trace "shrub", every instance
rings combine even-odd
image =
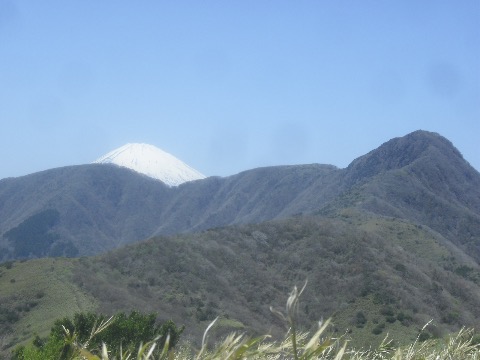
[[[419,335],[418,337],[418,341],[421,342],[423,342],[431,338],[431,335],[427,332],[426,331],[422,331]]]
[[[387,316],[392,316],[393,318],[394,314],[394,310],[391,307],[387,306],[386,306],[384,307],[380,310],[380,312],[381,314]]]
[[[460,317],[459,313],[455,311],[453,311],[446,313],[442,318],[443,323],[452,324],[458,321],[459,317]]]
[[[15,350],[15,359],[30,359],[29,354],[38,354],[40,359],[46,348],[50,351],[55,348],[59,351],[57,357],[68,359],[73,358],[79,348],[87,344],[92,354],[100,354],[104,343],[113,351],[112,357],[121,357],[121,351],[133,352],[141,344],[155,339],[161,350],[165,345],[169,349],[174,347],[178,342],[180,336],[184,329],[178,328],[171,320],[160,325],[156,323],[156,314],[143,314],[134,311],[128,315],[121,313],[109,318],[105,316],[92,313],[76,313],[73,318],[64,318],[55,322],[49,337],[45,340],[35,338],[33,347],[21,347]],[[60,348],[56,345],[63,344]],[[36,355],[31,355],[34,359]]]
[[[396,317],[392,316],[386,316],[386,318],[385,318],[387,322],[392,323],[393,323],[397,320]]]
[[[367,321],[367,319],[363,312],[362,311],[358,311],[360,312],[357,312],[355,320],[355,324],[357,328],[363,328]]]
[[[385,323],[381,323],[379,324],[372,329],[372,332],[374,335],[378,335],[382,333],[385,327]]]

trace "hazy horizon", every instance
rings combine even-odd
[[[335,165],[340,168],[391,139],[419,129],[436,132],[450,140],[474,168],[480,171],[480,41],[480,1],[322,2],[315,1],[169,2],[85,1],[79,2],[2,0],[0,4],[0,124],[2,164],[0,178],[19,176],[56,167],[89,163],[108,152],[130,142],[148,143],[168,152],[204,174],[225,176],[261,166],[316,163]]]

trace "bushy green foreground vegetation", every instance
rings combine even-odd
[[[178,329],[172,321],[159,326],[155,324],[155,315],[143,315],[133,311],[128,317],[124,313],[108,318],[91,314],[77,314],[73,320],[65,318],[56,322],[48,339],[43,340],[37,337],[32,345],[18,347],[14,352],[13,359],[18,360],[43,360],[54,359],[77,360],[139,359],[146,360],[173,360],[194,359],[198,360],[255,359],[289,359],[300,360],[315,359],[334,360],[347,359],[354,360],[381,359],[404,360],[480,359],[480,345],[472,330],[462,330],[444,339],[428,340],[422,341],[421,335],[426,325],[412,344],[400,347],[393,346],[393,339],[386,338],[376,349],[358,350],[349,347],[345,336],[333,338],[329,332],[330,320],[319,323],[319,328],[313,335],[299,332],[297,328],[297,316],[300,296],[306,286],[299,291],[296,286],[287,300],[285,313],[272,308],[271,311],[284,321],[289,328],[285,339],[280,342],[272,340],[268,335],[253,338],[233,333],[214,346],[208,346],[208,337],[210,329],[216,324],[217,318],[208,326],[203,336],[201,346],[197,351],[189,343],[177,344],[183,329]],[[143,342],[149,335],[153,340]]]
[[[178,328],[171,320],[161,324],[157,324],[155,314],[143,314],[134,311],[128,315],[121,313],[108,317],[91,313],[76,313],[73,319],[67,317],[56,321],[48,337],[44,338],[36,337],[31,346],[18,346],[13,353],[13,358],[19,360],[26,359],[73,359],[89,349],[101,349],[103,343],[108,344],[111,349],[110,354],[117,358],[126,352],[131,353],[135,351],[137,344],[154,339],[161,350],[164,346],[172,349],[177,343],[184,328]],[[159,355],[158,351],[151,354]]]

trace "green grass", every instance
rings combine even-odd
[[[394,308],[394,322],[389,322],[386,315],[381,313],[384,306],[377,304],[371,296],[356,299],[356,301],[340,311],[336,312],[333,317],[333,325],[340,330],[349,329],[344,333],[338,331],[337,335],[342,335],[349,340],[349,344],[357,348],[362,348],[366,343],[370,346],[378,346],[387,335],[396,340],[396,344],[405,344],[413,341],[418,334],[418,328],[414,325],[407,323],[404,319],[404,324],[396,318],[400,312]],[[363,313],[365,317],[365,323],[357,322],[357,313]],[[381,329],[380,333],[373,332],[375,328]],[[405,313],[401,312],[405,316],[411,316],[411,313]],[[382,324],[385,325],[382,329]]]
[[[20,316],[18,321],[12,325],[13,331],[9,335],[14,343],[20,343],[36,335],[43,336],[47,335],[55,319],[72,315],[77,312],[94,310],[96,306],[95,300],[81,291],[82,290],[71,281],[71,271],[76,260],[58,258],[54,259],[48,258],[22,262],[18,261],[10,265],[0,267],[0,300],[3,306],[18,312]]]
[[[221,318],[218,321],[217,326],[222,328],[229,329],[241,330],[245,329],[245,325],[241,322],[237,320],[233,319]]]
[[[441,245],[439,236],[436,236],[432,233],[424,230],[422,227],[400,219],[375,217],[363,222],[359,224],[359,229],[364,230],[369,233],[389,239],[404,250],[408,252],[423,255],[424,260],[433,261],[439,263],[451,255],[447,248]]]

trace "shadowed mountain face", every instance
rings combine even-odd
[[[150,234],[148,224],[155,222],[156,203],[163,203],[168,194],[168,188],[159,182],[128,170],[106,165],[84,165],[50,170],[15,179],[5,179],[0,182],[0,228],[5,246],[15,249],[15,239],[8,236],[8,232],[20,226],[27,232],[26,223],[37,214],[47,210],[54,210],[58,212],[58,219],[54,225],[49,228],[49,232],[57,238],[51,249],[56,245],[72,249],[64,255],[77,254],[91,254],[113,248],[127,242],[142,239]],[[56,251],[47,255],[62,255]],[[37,241],[34,235],[30,241]],[[34,252],[33,256],[39,255]]]
[[[53,169],[18,178],[0,180],[0,243],[4,259],[17,257],[65,255],[70,256],[94,254],[155,235],[195,231],[232,224],[254,223],[304,214],[319,214],[333,215],[348,207],[356,207],[381,215],[403,218],[425,225],[445,236],[448,240],[472,253],[476,259],[480,258],[480,174],[467,163],[449,141],[437,134],[419,131],[400,138],[392,139],[369,153],[355,160],[345,169],[318,164],[261,168],[247,171],[225,178],[214,177],[186,183],[172,189],[159,182],[115,166],[94,164]],[[59,212],[57,221],[41,225],[44,233],[38,234],[32,227],[31,218],[46,211]],[[21,237],[28,233],[32,242],[48,239],[48,244],[42,243],[42,253],[35,253],[35,247],[16,249],[27,241]]]

